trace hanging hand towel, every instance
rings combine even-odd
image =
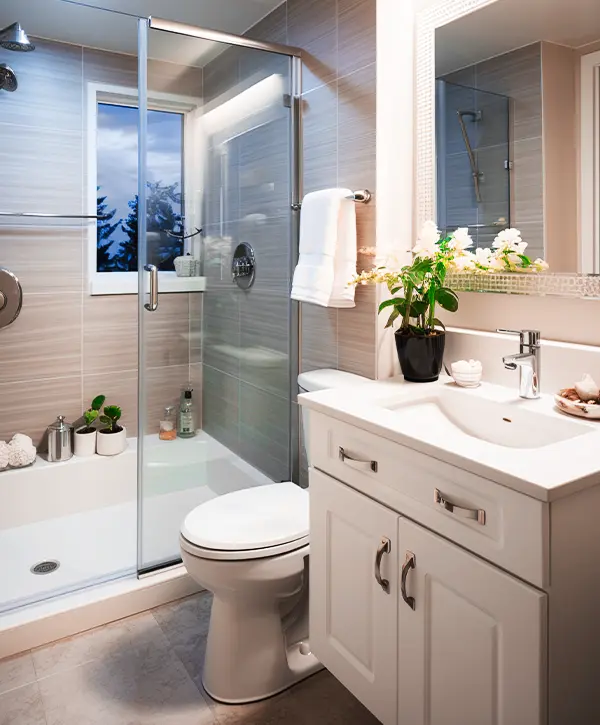
[[[356,211],[352,191],[348,189],[328,189],[305,195],[302,205],[300,227],[299,261],[294,273],[291,297],[296,300],[326,307],[345,308],[354,307],[354,287],[347,285],[356,272],[357,254]]]

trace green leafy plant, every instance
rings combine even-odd
[[[104,407],[103,414],[99,416],[100,421],[107,427],[102,432],[109,433],[115,433],[121,431],[122,429],[118,422],[122,415],[121,407],[114,405],[109,405]]]
[[[89,409],[86,410],[83,415],[86,423],[86,427],[79,432],[83,433],[90,433],[95,430],[93,424],[99,416],[99,412],[106,399],[104,395],[99,395],[94,398]]]

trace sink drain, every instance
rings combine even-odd
[[[31,567],[30,572],[36,575],[42,575],[49,574],[57,570],[60,566],[60,562],[53,560],[47,560],[38,563]]]

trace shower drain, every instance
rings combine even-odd
[[[30,572],[36,575],[42,575],[49,574],[57,570],[60,566],[60,562],[53,560],[47,560],[38,563],[31,567]]]

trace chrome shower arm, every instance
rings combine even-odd
[[[480,181],[481,174],[478,168],[474,153],[469,139],[465,123],[464,122],[464,116],[467,115],[473,117],[474,122],[480,120],[481,116],[480,114],[472,111],[462,111],[458,110],[457,115],[461,129],[461,131],[469,159],[473,180],[477,204],[481,202]]]

